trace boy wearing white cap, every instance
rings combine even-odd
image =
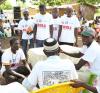
[[[83,66],[86,64],[90,65],[89,66],[89,68],[90,72],[91,72],[97,75],[97,77],[94,81],[96,82],[93,82],[94,87],[92,86],[93,87],[86,85],[84,85],[84,84],[80,82],[76,82],[76,83],[80,83],[80,86],[82,86],[87,89],[93,92],[94,93],[100,93],[100,46],[95,40],[95,38],[94,40],[96,34],[95,30],[89,27],[86,28],[81,32],[83,44],[83,46],[82,50],[78,53],[71,53],[73,54],[65,53],[64,51],[62,52],[70,56],[79,58],[81,57],[80,61],[76,64],[75,65],[76,69],[78,70]]]
[[[32,30],[33,32],[32,27],[32,25],[34,25],[32,20],[30,19],[29,18],[29,12],[26,8],[24,11],[23,9],[23,14],[24,18],[20,21],[18,25],[18,29],[20,30],[20,38],[22,41],[22,48],[26,56],[27,56],[27,47],[29,41],[30,43],[29,44],[29,48],[33,48],[34,46],[33,39],[33,35]],[[29,26],[31,29],[31,31],[29,31]]]
[[[40,88],[46,86],[50,86],[50,85],[59,83],[72,80],[74,79],[78,79],[78,76],[76,71],[74,65],[71,60],[67,59],[62,59],[59,57],[60,49],[58,42],[54,39],[53,38],[49,38],[45,40],[44,43],[44,50],[43,50],[46,56],[48,57],[47,60],[39,62],[35,65],[32,71],[29,76],[25,79],[24,80],[22,84],[29,90],[32,90],[36,85],[38,83]]]

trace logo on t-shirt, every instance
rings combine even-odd
[[[40,23],[36,25],[38,26],[36,27],[45,28],[46,28],[46,24],[42,24]]]
[[[71,74],[70,71],[44,71],[42,75],[43,75],[43,85],[48,86],[54,84],[61,83],[67,81],[71,80],[70,79]]]
[[[63,25],[62,28],[66,30],[71,30],[72,28],[72,27],[67,25]]]

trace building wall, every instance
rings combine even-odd
[[[79,18],[80,14],[79,12],[81,8],[82,14],[84,17],[85,18],[89,20],[92,20],[94,18],[94,14],[96,9],[97,8],[91,5],[85,4],[87,5],[74,4],[72,5],[76,12],[77,12],[77,15]],[[30,15],[34,15],[40,11],[36,8],[37,9],[33,8],[29,8],[30,14]],[[60,7],[57,8],[59,8],[60,16],[62,16],[66,10],[67,4],[66,6],[62,7],[64,6]],[[49,8],[47,8],[47,12],[51,13],[52,9],[51,7]]]
[[[94,18],[94,14],[96,9],[97,8],[91,5],[87,5],[89,4],[85,5],[80,5],[81,11],[82,11],[82,15],[87,19],[90,20]]]

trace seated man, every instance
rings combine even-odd
[[[76,58],[80,57],[81,57],[81,58],[77,64],[75,64],[76,69],[78,70],[85,65],[88,64],[88,68],[90,72],[96,74],[94,75],[98,75],[97,76],[95,79],[96,82],[93,82],[94,84],[90,86],[95,86],[93,87],[89,87],[90,90],[95,93],[100,93],[100,65],[99,67],[100,63],[100,45],[95,41],[95,37],[96,33],[95,33],[94,29],[93,29],[89,27],[88,27],[86,28],[81,32],[82,38],[83,46],[82,50],[78,53],[68,53],[63,51],[63,53],[67,54],[68,55],[74,57],[78,57]],[[99,83],[99,87],[98,85]]]
[[[78,79],[78,77],[77,73],[75,69],[75,67],[71,60],[67,59],[61,59],[59,56],[60,52],[60,48],[58,43],[55,39],[51,38],[49,38],[45,40],[43,46],[44,44],[44,50],[43,50],[46,56],[48,57],[47,60],[43,61],[41,61],[37,63],[36,64],[32,70],[32,71],[28,77],[24,79],[25,80],[21,83],[29,90],[31,90],[36,86],[37,82],[40,88],[43,87],[48,86],[59,83],[69,81],[74,79]]]
[[[19,81],[20,82],[19,80],[23,80],[28,74],[29,76],[30,70],[29,66],[26,61],[25,56],[22,49],[20,48],[19,47],[19,42],[17,38],[13,38],[10,40],[10,44],[11,48],[9,48],[6,50],[4,52],[2,56],[2,66],[1,71],[6,81],[6,83],[10,83],[15,81]]]

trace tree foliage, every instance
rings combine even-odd
[[[78,0],[77,2],[85,4],[85,3],[94,4],[100,4],[100,0]]]
[[[41,0],[37,3],[38,2],[33,3],[37,5],[42,3],[43,4],[47,4],[45,5],[51,6],[58,5],[71,3],[72,0]],[[35,0],[32,1],[34,2]]]
[[[32,0],[32,1],[36,1],[35,4],[37,4],[44,3],[45,4],[51,6],[65,4],[69,4],[70,3],[77,2],[85,4],[87,3],[92,4],[100,4],[100,0],[39,0],[39,2],[37,3],[37,1],[36,0]]]
[[[73,3],[73,1],[78,2],[84,4],[88,3],[91,4],[100,4],[100,0],[32,0],[34,5],[45,4],[49,6],[53,6],[57,5],[68,4]],[[1,9],[12,9],[12,7],[9,1],[10,0],[2,0],[0,1],[2,4],[0,6]],[[27,0],[17,0],[18,4],[22,7],[26,6],[25,5],[25,1]],[[3,2],[4,1],[6,2]]]
[[[6,10],[7,8],[7,10],[12,9],[12,7],[9,1],[7,1],[3,2],[0,6],[0,9]]]

